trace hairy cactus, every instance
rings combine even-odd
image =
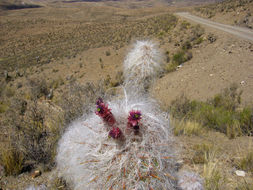
[[[125,77],[124,85],[126,90],[128,94],[136,93],[140,94],[141,93],[145,93],[147,89],[156,77],[156,76],[159,72],[161,69],[165,59],[164,58],[163,54],[159,51],[158,46],[156,43],[149,41],[137,41],[134,45],[132,49],[128,54],[125,59],[123,64],[124,66],[124,79]]]
[[[174,150],[173,138],[170,132],[168,114],[161,111],[155,101],[146,94],[144,90],[144,83],[147,77],[153,79],[160,68],[162,57],[157,48],[152,42],[149,41],[136,43],[134,48],[127,57],[124,63],[125,68],[124,72],[126,80],[123,86],[125,96],[116,98],[105,103],[100,97],[96,104],[96,110],[94,114],[85,115],[72,123],[62,137],[59,143],[57,158],[57,166],[60,174],[70,185],[74,190],[93,189],[134,189],[139,190],[156,189],[177,190],[177,178],[174,160],[175,154]],[[148,80],[149,84],[153,80]],[[135,78],[134,82],[131,80]]]

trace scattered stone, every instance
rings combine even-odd
[[[175,165],[177,170],[178,171],[179,171],[180,167],[181,169],[184,163],[184,160],[180,160],[178,161],[177,161]]]
[[[11,80],[11,76],[9,75],[8,71],[5,70],[4,73],[4,77],[6,81],[10,81]]]
[[[48,97],[46,98],[51,100],[53,97],[53,89],[50,89],[50,90],[47,96]]]
[[[40,170],[36,170],[31,174],[33,175],[31,175],[33,179],[41,175],[41,171]]]
[[[67,80],[71,80],[73,76],[74,75],[69,75],[71,76],[67,76],[66,79]]]
[[[244,171],[240,170],[236,170],[235,172],[237,176],[244,177],[245,177],[246,173]]]
[[[177,66],[177,68],[181,68],[182,66],[182,64],[181,64]]]
[[[17,85],[17,87],[18,89],[22,87],[23,86],[21,82],[20,81]]]
[[[216,41],[216,36],[215,38],[214,34],[209,34],[207,39],[208,39],[209,42],[212,43]]]

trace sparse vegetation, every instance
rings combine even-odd
[[[208,163],[210,159],[214,159],[214,158],[216,154],[217,150],[215,150],[214,146],[209,144],[197,144],[199,145],[195,145],[193,148],[195,151],[194,156],[193,154],[192,160],[194,164],[201,164]]]
[[[19,9],[34,8],[38,8],[42,7],[40,5],[30,4],[8,4],[6,5],[2,5],[0,6],[2,9],[13,10]]]
[[[218,163],[214,161],[209,161],[205,164],[204,165],[204,175],[203,173],[205,180],[205,189],[208,190],[219,190],[223,189],[222,185],[224,184],[224,180],[223,177],[220,172],[217,165]]]
[[[206,128],[213,129],[225,133],[228,137],[233,138],[237,136],[246,135],[252,135],[253,130],[252,117],[252,108],[245,108],[240,111],[238,108],[241,102],[241,92],[238,92],[237,88],[234,84],[229,88],[225,89],[222,93],[217,95],[212,99],[206,102],[194,101],[189,101],[186,97],[182,96],[178,99],[172,102],[171,111],[173,116],[178,119],[193,120],[198,122]]]
[[[205,180],[205,189],[208,190],[220,190],[224,188],[225,178],[225,177],[220,170],[218,164],[219,164],[219,160],[217,158],[217,151],[214,147],[209,145],[203,144],[204,145],[200,145],[197,147],[199,152],[203,159],[200,161],[203,161],[204,165],[203,166],[203,176]],[[203,156],[204,153],[204,158]]]
[[[140,37],[157,36],[162,30],[166,33],[177,25],[177,18],[170,14],[165,14],[137,21],[126,21],[123,23],[119,21],[104,23],[95,22],[91,24],[87,24],[81,20],[77,23],[70,20],[47,20],[43,18],[34,20],[16,21],[5,22],[1,23],[0,39],[6,44],[1,47],[0,60],[1,69],[14,70],[17,64],[16,60],[19,60],[19,68],[26,67],[33,65],[40,65],[49,63],[52,59],[57,60],[67,56],[69,57],[73,57],[78,53],[88,49],[113,45],[116,47],[121,47],[132,39]],[[15,38],[8,38],[8,40],[4,40],[6,32],[11,31],[21,30],[30,26],[35,27],[51,28],[52,32],[49,33],[45,32],[35,35],[20,36]],[[110,52],[108,50],[105,55],[109,56]],[[64,24],[64,30],[61,28]],[[35,58],[39,56],[39,60]]]
[[[65,126],[88,110],[89,105],[94,103],[97,96],[103,97],[103,88],[100,86],[96,86],[90,83],[83,85],[76,83],[71,83],[70,88],[65,89],[66,92],[56,101],[53,107],[46,104],[47,98],[50,92],[49,88],[56,89],[63,83],[62,77],[51,82],[47,82],[43,79],[39,79],[29,79],[27,83],[28,87],[28,94],[19,92],[12,96],[7,96],[10,102],[8,107],[2,102],[1,113],[4,114],[6,126],[2,129],[10,136],[6,141],[9,145],[9,149],[0,149],[0,157],[1,155],[0,163],[4,166],[7,175],[11,175],[18,174],[22,171],[29,171],[39,165],[43,166],[45,170],[51,169],[54,165],[54,159],[56,152],[56,148],[57,142]]]
[[[24,156],[19,152],[17,150],[10,146],[11,147],[5,147],[5,149],[1,150],[0,155],[1,155],[1,159],[0,162],[4,167],[6,175],[15,175],[20,174],[23,168]]]
[[[0,70],[0,122],[1,127],[0,140],[0,170],[3,165],[5,176],[0,176],[0,189],[8,186],[8,180],[6,185],[5,179],[11,179],[16,183],[14,176],[24,173],[17,178],[22,180],[22,176],[30,175],[29,171],[35,169],[42,168],[43,175],[55,167],[56,145],[66,126],[74,120],[90,110],[98,96],[105,97],[105,92],[111,96],[117,93],[124,81],[122,68],[115,64],[122,56],[122,49],[129,45],[133,39],[153,39],[160,42],[162,48],[167,50],[165,59],[167,63],[164,70],[160,73],[162,77],[172,71],[180,70],[181,65],[192,59],[192,54],[209,43],[214,43],[218,37],[213,34],[206,35],[201,25],[192,25],[185,21],[181,21],[166,11],[141,10],[136,16],[136,10],[126,11],[115,7],[111,10],[102,11],[98,8],[79,4],[80,12],[66,6],[45,15],[48,10],[46,6],[39,9],[7,11],[11,9],[36,8],[31,5],[25,4],[5,7],[1,15],[0,30]],[[231,143],[235,140],[245,139],[253,135],[253,109],[251,105],[243,108],[241,104],[241,92],[234,86],[225,90],[213,98],[205,102],[196,100],[192,101],[185,97],[181,97],[172,103],[170,114],[173,119],[171,125],[176,139],[188,138],[185,148],[193,152],[183,158],[184,164],[194,167],[205,180],[206,189],[228,189],[233,186],[234,190],[249,190],[253,188],[251,182],[239,180],[229,185],[229,188],[222,188],[226,177],[222,169],[229,171],[234,179],[232,169],[245,170],[246,178],[252,176],[252,151],[233,157],[225,153],[227,160],[223,161],[217,158],[216,153],[220,153],[213,144],[213,138],[206,142],[206,134],[213,133],[221,135],[225,143]],[[230,6],[221,8],[222,13],[232,13],[244,8],[246,0],[242,0],[236,7]],[[55,178],[52,186],[47,187],[54,189],[68,189],[65,181],[60,178]],[[92,77],[91,82],[86,83],[89,76],[90,65],[97,69],[101,78]],[[216,9],[206,11],[201,7],[197,9],[210,17],[215,17]],[[248,13],[243,20],[238,19],[235,23],[241,25],[247,24],[252,15]],[[86,51],[92,54],[95,50],[98,56],[93,59]],[[230,170],[222,168],[222,164],[231,166]],[[240,136],[244,137],[231,140],[227,139],[224,134],[231,139]],[[158,161],[154,160],[152,164],[159,167]],[[211,5],[206,6],[209,10]],[[56,1],[54,6],[58,6]]]
[[[194,121],[189,121],[191,120],[186,121],[182,120],[181,121],[175,120],[172,122],[173,128],[173,132],[176,136],[181,135],[185,135],[189,136],[196,135],[201,135],[203,132],[203,128],[198,122]]]
[[[245,157],[242,158],[237,161],[236,164],[237,168],[239,168],[239,169],[253,173],[253,151],[248,152],[245,156]]]

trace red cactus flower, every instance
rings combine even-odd
[[[105,104],[101,98],[99,98],[96,103],[96,105],[97,109],[95,113],[103,119],[107,124],[111,125],[111,126],[115,124],[115,122],[116,122],[114,117],[112,113],[111,114],[111,110],[107,107],[109,106]]]
[[[131,128],[132,127],[137,130],[139,129],[139,125],[138,124],[142,117],[141,118],[141,113],[142,112],[133,110],[129,112],[128,120],[128,124]]]
[[[115,139],[116,139],[120,138],[122,134],[121,130],[117,127],[114,127],[110,130],[109,135],[109,136]]]

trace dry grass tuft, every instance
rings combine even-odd
[[[253,173],[253,151],[249,152],[243,157],[237,161],[236,165],[239,169]]]
[[[3,166],[4,166],[5,170],[5,174],[8,175],[15,175],[20,174],[23,168],[24,156],[14,148],[12,147],[6,148],[6,147],[0,152],[1,154],[1,159],[0,161]]]
[[[219,160],[216,159],[216,151],[211,151],[207,153],[205,153],[205,158],[206,162],[203,167],[204,167],[203,172],[203,176],[205,180],[205,189],[208,190],[222,190],[225,182],[225,177],[221,172],[218,165],[219,164]]]
[[[172,119],[173,131],[174,135],[178,136],[181,135],[193,136],[194,135],[198,136],[202,134],[203,134],[204,130],[203,128],[198,122],[194,121],[186,120],[188,121],[181,120],[181,121],[174,119],[173,121]]]

